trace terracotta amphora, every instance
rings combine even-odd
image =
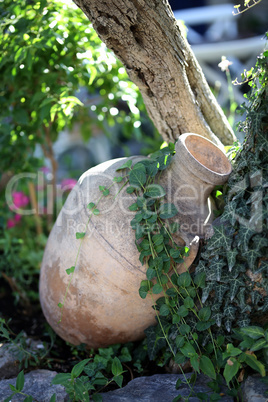
[[[138,291],[142,280],[146,279],[146,266],[140,263],[138,251],[135,244],[135,233],[132,229],[130,223],[136,213],[129,210],[129,206],[135,202],[135,195],[126,193],[126,187],[115,197],[123,183],[116,183],[110,190],[111,195],[102,199],[98,206],[101,214],[92,217],[86,229],[90,211],[86,206],[91,202],[97,203],[101,193],[98,186],[109,187],[113,182],[113,178],[123,174],[116,171],[128,158],[122,158],[102,163],[84,173],[68,197],[49,236],[42,263],[40,281],[40,296],[42,308],[47,321],[62,338],[73,344],[84,343],[93,348],[102,347],[112,344],[138,340],[144,337],[144,331],[147,327],[156,323],[153,305],[154,300],[148,295],[145,300],[141,298]],[[207,235],[213,219],[213,206],[208,197],[215,186],[226,182],[231,172],[231,166],[225,155],[213,143],[198,135],[188,133],[180,136],[175,147],[176,152],[168,169],[160,176],[159,183],[166,191],[165,202],[173,203],[179,212],[174,219],[180,224],[180,232],[176,234],[175,240],[178,244],[190,247],[190,251],[183,264],[177,266],[178,271],[182,272],[189,268],[196,256],[198,249],[199,239]],[[63,310],[62,321],[58,323],[61,313],[57,303],[63,303],[70,278],[65,270],[75,265],[75,270],[67,294]],[[76,232],[86,232],[82,241],[76,239]],[[134,164],[145,158],[134,156],[130,158]]]

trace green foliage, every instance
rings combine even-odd
[[[61,373],[56,375],[52,381],[52,384],[60,384],[64,386],[66,391],[70,397],[72,401],[83,401],[88,402],[91,396],[94,401],[101,401],[102,399],[98,392],[114,382],[120,387],[122,387],[123,381],[123,374],[125,371],[123,368],[122,363],[133,360],[129,350],[127,346],[115,345],[112,347],[98,349],[98,353],[95,354],[94,357],[85,359],[76,364],[70,373]]]
[[[266,167],[268,161],[267,146],[267,133],[268,129],[267,114],[268,107],[267,92],[268,70],[267,72],[268,52],[266,51],[258,58],[256,67],[251,71],[250,83],[251,91],[248,96],[248,105],[243,106],[247,114],[245,122],[241,123],[240,127],[248,136],[233,162],[233,172],[229,180],[229,188],[225,197],[226,205],[217,226],[214,226],[214,234],[207,242],[202,252],[200,261],[196,269],[196,273],[204,273],[208,290],[203,289],[202,301],[211,306],[217,304],[217,309],[212,315],[221,331],[223,321],[228,334],[234,324],[244,327],[257,320],[264,322],[268,314],[267,288],[268,282],[267,257],[268,233],[267,216],[268,206],[267,185],[268,175]]]
[[[82,11],[70,2],[60,2],[53,0],[41,0],[32,4],[29,0],[7,1],[0,1],[0,45],[2,50],[0,58],[1,89],[0,94],[0,146],[1,150],[0,171],[7,171],[12,169],[13,173],[24,171],[32,171],[41,162],[32,156],[37,143],[41,145],[45,153],[50,150],[50,146],[56,139],[61,130],[70,126],[76,121],[80,121],[83,139],[88,140],[95,126],[100,126],[105,132],[107,125],[113,126],[116,122],[123,125],[123,134],[129,138],[134,135],[139,141],[142,137],[140,123],[142,118],[139,112],[146,112],[136,85],[130,82],[124,69],[121,64],[100,40]],[[128,103],[129,113],[118,109],[118,102]],[[91,95],[92,101],[80,101],[86,97],[81,93],[81,88]]]
[[[20,368],[27,368],[35,366],[40,366],[46,359],[48,355],[54,344],[55,336],[54,332],[51,330],[49,330],[50,340],[50,345],[44,342],[38,346],[42,347],[37,348],[35,342],[29,342],[29,339],[22,330],[18,335],[13,333],[9,326],[9,322],[6,322],[4,319],[0,318],[0,336],[1,336],[3,345],[2,348],[7,348],[12,354],[20,363]]]

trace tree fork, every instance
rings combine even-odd
[[[180,24],[175,19],[167,0],[108,0],[74,0],[92,23],[94,28],[101,39],[115,54],[123,63],[131,80],[138,86],[142,95],[149,115],[159,132],[166,141],[173,141],[181,134],[185,132],[193,132],[204,136],[220,146],[234,143],[235,136],[222,110],[211,92],[200,67],[186,39],[184,38]]]

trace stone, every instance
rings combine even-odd
[[[21,369],[20,364],[20,360],[18,356],[20,351],[16,346],[11,343],[5,343],[0,346],[0,379],[11,378],[17,376]],[[44,347],[41,341],[36,341],[29,338],[25,339],[26,350],[31,353],[39,349],[43,349]],[[28,336],[25,334],[26,338]]]
[[[261,377],[257,375],[252,375],[254,376],[249,376],[242,385],[242,398],[243,402],[267,402],[268,400],[268,393],[266,396],[264,392],[268,392],[268,384],[262,381],[262,377]]]
[[[105,393],[101,394],[104,402],[164,402],[172,402],[174,398],[180,394],[183,397],[187,397],[190,392],[189,386],[186,384],[182,384],[177,391],[176,388],[176,383],[179,378],[185,383],[184,375],[180,374],[179,375],[173,374],[157,374],[149,377],[140,377],[131,381],[123,388]],[[195,393],[203,392],[207,395],[211,394],[214,392],[205,384],[211,380],[207,377],[201,374],[196,377],[197,379],[194,387]],[[226,395],[224,392],[228,389],[223,387],[221,402],[229,402],[234,401],[232,397]],[[201,400],[198,397],[194,396],[189,398],[189,402],[197,402]],[[187,378],[191,377],[191,373],[184,374]]]
[[[51,385],[51,382],[57,373],[58,372],[46,370],[35,370],[25,375],[25,380],[24,387],[22,392],[33,397],[33,400],[40,402],[49,402],[53,394],[56,393],[56,402],[65,402],[69,401],[68,395],[65,391],[65,388],[61,385]],[[13,394],[8,384],[16,385],[16,378],[11,379],[0,380],[0,401],[4,401],[6,397],[7,398]],[[12,397],[12,402],[22,401],[26,398],[25,395],[18,394]]]
[[[2,344],[0,347],[0,379],[9,378],[16,376],[19,372],[19,363],[18,358],[17,358],[15,353],[9,348],[10,344]]]

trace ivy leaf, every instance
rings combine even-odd
[[[158,184],[151,184],[146,187],[146,191],[145,194],[147,197],[154,198],[158,199],[164,197],[166,194],[166,192],[162,186]]]
[[[129,169],[130,169],[132,165],[132,160],[127,160],[124,164],[117,169],[115,170],[118,171],[128,168]]]
[[[174,204],[170,203],[166,203],[161,205],[159,211],[159,215],[161,219],[168,219],[174,217],[178,212]]]
[[[101,214],[100,213],[99,209],[95,208],[94,210],[93,208],[93,214],[97,216],[97,215]]]
[[[229,286],[225,284],[217,284],[215,287],[215,295],[216,299],[220,302],[222,302],[225,294],[229,289]]]
[[[233,320],[235,319],[235,315],[236,309],[234,306],[228,305],[224,310],[224,316],[229,318],[229,319]]]
[[[191,329],[191,327],[187,324],[182,324],[181,326],[180,324],[179,330],[181,334],[181,335],[185,335],[189,333],[190,333]]]
[[[248,247],[249,241],[251,238],[255,233],[255,232],[248,228],[248,227],[240,225],[238,232],[237,238],[238,240],[238,246],[241,246],[243,252],[244,251],[248,251]]]
[[[87,205],[87,208],[91,210],[92,209],[95,207],[95,203],[91,202]]]
[[[140,188],[141,187],[145,184],[146,180],[146,170],[144,165],[139,163],[137,164],[136,164],[129,174],[129,182],[132,187]]]
[[[213,271],[216,277],[216,280],[219,281],[220,281],[221,277],[222,267],[226,265],[225,261],[222,259],[213,259],[209,267],[210,271]]]
[[[224,225],[219,225],[221,226],[214,226],[213,228],[214,232],[213,236],[209,239],[207,246],[208,250],[214,250],[214,251],[220,248],[222,248],[226,250],[229,250],[231,245],[232,240],[229,235],[225,235]]]
[[[207,284],[208,285],[204,287],[202,291],[202,303],[205,303],[208,298],[210,293],[214,286],[214,283],[211,282]]]
[[[237,293],[240,288],[240,287],[244,287],[245,285],[244,281],[240,278],[237,278],[230,281],[230,285],[229,296],[231,300],[232,301],[233,301]]]
[[[227,253],[227,257],[229,272],[231,272],[236,262],[236,257],[238,253],[238,251],[235,247],[235,249],[228,250]]]
[[[154,360],[159,350],[166,346],[166,342],[164,336],[165,335],[160,336],[156,333],[156,329],[155,326],[151,326],[144,331],[146,335],[147,341],[148,355],[150,360]]]
[[[243,257],[247,260],[249,266],[253,271],[254,272],[257,267],[255,263],[257,258],[259,257],[259,253],[258,250],[254,249],[251,249],[243,253]]]
[[[131,211],[135,211],[138,210],[138,206],[136,202],[134,203],[129,206],[129,210]]]
[[[155,234],[157,235],[153,235],[152,238],[154,245],[157,246],[162,244],[164,239],[162,235],[160,234]]]

